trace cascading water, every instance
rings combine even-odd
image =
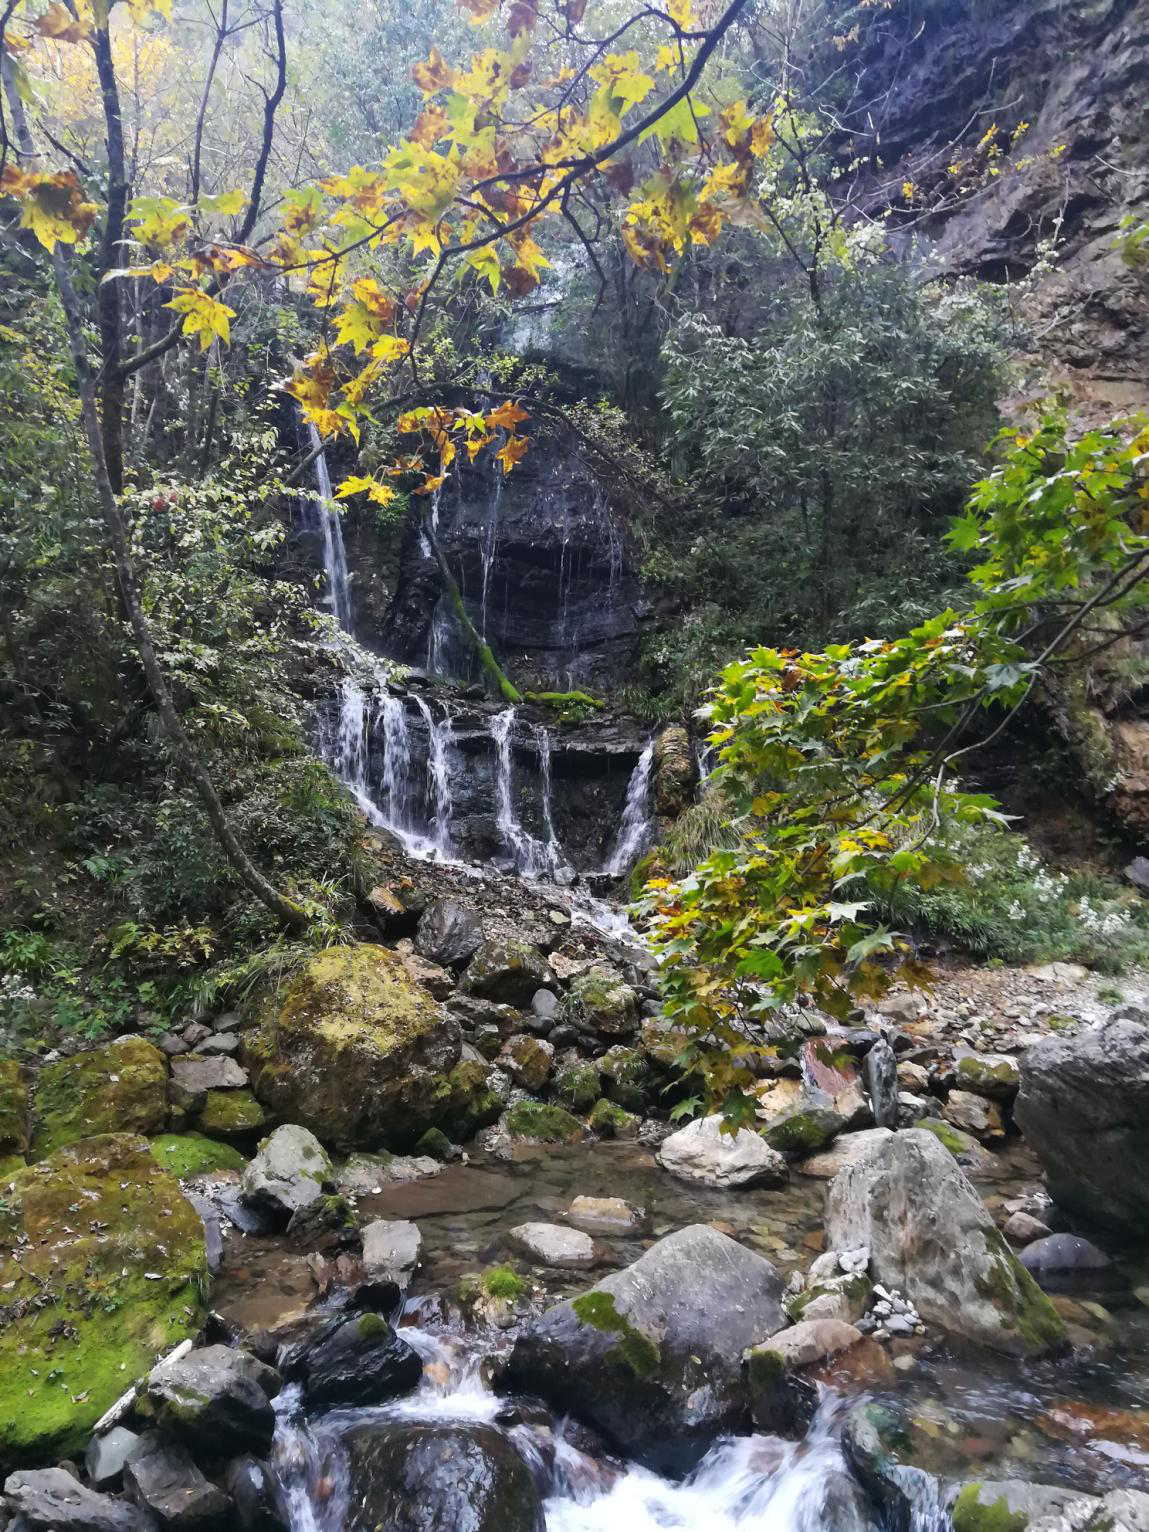
[[[492,451],[490,460],[493,484],[487,516],[483,527],[480,545],[482,568],[480,607],[480,634],[486,641],[489,592],[491,575],[498,552],[500,528],[501,505],[503,489],[503,471]]]
[[[512,735],[516,713],[513,705],[498,713],[492,722],[491,730],[496,756],[495,801],[497,828],[518,872],[525,877],[539,877],[547,868],[547,849],[523,827],[514,805]]]
[[[317,496],[301,495],[300,502],[305,524],[321,535],[326,579],[326,601],[334,618],[345,632],[351,632],[353,624],[353,613],[341,518],[334,501],[329,473],[319,434],[314,424],[308,423],[307,433],[310,450],[320,449],[314,461]]]
[[[428,755],[427,762],[428,792],[432,816],[432,843],[437,854],[444,859],[449,859],[452,853],[450,830],[453,804],[451,781],[451,752],[454,742],[453,730],[449,713],[445,711],[442,720],[436,721],[427,702],[418,694],[414,699],[428,731]]]
[[[629,871],[643,849],[651,828],[650,815],[650,784],[655,742],[651,740],[641,754],[629,781],[622,817],[614,850],[605,870],[610,876],[620,876]]]

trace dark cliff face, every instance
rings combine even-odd
[[[504,476],[493,462],[462,469],[457,483],[447,487],[437,512],[437,536],[462,595],[469,618],[519,685],[539,689],[612,686],[627,678],[635,666],[642,602],[621,518],[600,483],[570,442],[554,435],[532,434],[532,447],[511,474]],[[395,599],[380,638],[387,653],[408,663],[432,666],[463,680],[473,673],[474,657],[454,622],[433,555],[413,524],[405,539]]]
[[[1055,240],[1052,271],[1040,270],[1017,299],[1035,354],[1081,403],[1103,415],[1149,401],[1149,333],[1146,279],[1126,266],[1114,244],[1124,214],[1145,207],[1149,196],[1149,0],[902,0],[891,7],[842,7],[836,27],[860,29],[854,49],[819,58],[816,67],[830,90],[846,93],[844,119],[865,152],[881,160],[883,181],[914,180],[928,196],[944,183],[955,144],[968,153],[995,122],[1003,145],[1021,122],[1029,123],[1015,153],[1029,162],[1022,170],[987,178],[982,188],[932,225],[936,259],[949,269],[999,282],[1019,280],[1033,272],[1045,241]],[[831,77],[836,70],[849,79],[849,90]]]

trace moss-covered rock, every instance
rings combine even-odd
[[[638,1030],[639,1022],[636,992],[615,970],[604,966],[597,966],[573,979],[562,1006],[562,1019],[580,1031],[606,1037],[623,1037],[632,1035]]]
[[[245,1164],[243,1156],[231,1146],[195,1133],[182,1134],[165,1134],[152,1139],[149,1146],[153,1156],[162,1167],[180,1180],[223,1170],[242,1170]]]
[[[558,1106],[530,1101],[521,1101],[509,1109],[505,1118],[506,1127],[513,1137],[539,1142],[558,1143],[572,1143],[583,1137],[583,1124],[566,1110]]]
[[[518,1084],[531,1093],[537,1094],[541,1092],[550,1075],[554,1053],[553,1047],[540,1038],[527,1034],[522,1034],[511,1038],[505,1043],[498,1060],[500,1067],[506,1070]]]
[[[445,1133],[437,1128],[431,1128],[421,1135],[414,1148],[418,1155],[427,1156],[444,1163],[451,1159],[454,1147]]]
[[[617,1044],[610,1047],[598,1062],[605,1080],[605,1091],[609,1099],[630,1112],[641,1113],[645,1111],[651,1086],[651,1068],[645,1056],[636,1049],[622,1044]]]
[[[636,1138],[641,1121],[639,1117],[612,1101],[602,1099],[597,1102],[591,1112],[588,1120],[591,1131],[599,1137],[625,1139]]]
[[[257,1098],[279,1119],[304,1125],[327,1143],[346,1148],[358,1146],[408,1148],[436,1120],[444,1107],[444,1076],[459,1059],[459,1029],[422,986],[412,980],[400,956],[382,947],[365,944],[330,948],[315,954],[284,988],[264,1001],[256,1030],[248,1035],[245,1054]]]
[[[159,1354],[197,1332],[205,1313],[208,1279],[202,1222],[171,1174],[160,1168],[145,1138],[124,1134],[99,1136],[60,1149],[36,1165],[17,1173],[0,1210],[0,1267],[5,1273],[3,1324],[0,1328],[0,1466],[27,1465],[81,1452],[94,1423],[131,1382],[149,1370]]]
[[[230,1090],[207,1090],[196,1118],[196,1125],[202,1134],[220,1138],[243,1137],[259,1133],[268,1125],[267,1113],[251,1091],[244,1089]]]
[[[101,1134],[118,1133],[156,1134],[164,1129],[167,1113],[167,1064],[162,1052],[142,1037],[124,1037],[102,1047],[48,1065],[40,1072],[35,1091],[31,1158],[38,1161],[64,1145]]]
[[[557,1070],[554,1082],[554,1094],[564,1107],[576,1113],[583,1113],[589,1110],[600,1097],[600,1077],[598,1068],[595,1064],[585,1061],[567,1062]]]
[[[455,1143],[468,1143],[479,1129],[497,1121],[502,1109],[502,1103],[489,1084],[489,1066],[473,1060],[462,1060],[451,1069],[441,1082],[437,1125]]]
[[[512,938],[504,940],[485,940],[472,957],[464,973],[461,987],[466,994],[521,1007],[528,1007],[534,994],[540,988],[555,987],[555,978],[541,952],[528,942]]]
[[[13,1059],[0,1059],[0,1158],[6,1155],[22,1155],[29,1146],[29,1097],[27,1080],[18,1062]]]
[[[653,800],[656,813],[663,818],[677,819],[692,799],[695,768],[689,733],[681,724],[667,724],[657,736],[653,769]]]

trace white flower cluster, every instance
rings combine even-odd
[[[1019,900],[1014,899],[1009,906],[1006,912],[1008,918],[1015,922],[1020,922],[1026,918],[1026,912]]]
[[[1067,889],[1069,880],[1067,874],[1050,872],[1041,866],[1033,878],[1033,887],[1040,903],[1048,905],[1063,895]]]
[[[1091,904],[1088,898],[1083,896],[1078,905],[1078,918],[1084,929],[1093,935],[1104,937],[1114,937],[1123,935],[1127,932],[1129,925],[1128,917],[1122,912],[1117,910],[1108,911],[1095,909]]]
[[[27,1001],[32,1001],[36,999],[36,993],[33,987],[22,977],[14,974],[8,974],[0,978],[0,1001],[6,1002]]]

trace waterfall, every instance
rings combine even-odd
[[[307,433],[310,450],[319,449],[314,465],[317,493],[317,499],[303,493],[300,498],[305,524],[321,533],[326,581],[326,601],[333,616],[344,631],[351,632],[353,624],[353,612],[340,514],[335,506],[329,473],[319,434],[314,424],[308,423]]]
[[[450,773],[450,753],[454,737],[450,716],[445,709],[443,719],[437,724],[427,703],[420,695],[414,698],[428,730],[428,796],[432,811],[432,845],[441,858],[449,858],[452,852],[450,830],[453,803]]]
[[[540,790],[544,830],[546,838],[544,846],[546,861],[546,871],[557,881],[572,872],[559,841],[553,818],[552,787],[552,751],[550,734],[544,725],[537,725],[535,731],[539,760]]]
[[[502,493],[504,476],[500,466],[492,451],[491,462],[494,482],[487,517],[483,527],[480,549],[482,564],[480,619],[480,633],[483,639],[487,640],[487,622],[490,576],[498,552]]]
[[[491,730],[496,752],[496,780],[495,803],[497,828],[514,861],[516,871],[526,878],[553,877],[569,869],[554,828],[550,796],[551,767],[549,735],[545,729],[536,730],[535,735],[540,757],[540,787],[546,842],[540,841],[523,827],[516,811],[513,796],[513,761],[511,737],[517,710],[512,706],[499,713],[492,722]]]
[[[412,806],[411,800],[412,772],[410,737],[403,701],[385,692],[380,699],[384,738],[383,789],[388,825],[401,835],[411,830]]]
[[[614,850],[605,870],[610,876],[620,876],[629,871],[642,850],[650,829],[649,791],[654,751],[653,738],[644,749],[631,775],[627,790],[623,813]]]
[[[351,792],[370,822],[380,826],[385,824],[385,818],[372,796],[368,782],[369,739],[374,710],[372,701],[354,679],[348,678],[342,682],[338,713],[321,727],[319,744],[321,757]]]

